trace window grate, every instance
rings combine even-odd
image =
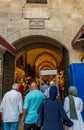
[[[47,4],[47,0],[26,0],[26,3],[34,3],[43,4]]]

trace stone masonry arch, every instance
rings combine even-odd
[[[51,34],[50,36],[49,31],[45,36],[45,32],[43,35],[43,33],[39,34],[41,33],[38,34],[40,35],[36,34],[36,30],[35,33],[33,30],[32,34],[33,32],[33,35],[28,35],[27,33],[27,37],[25,34],[25,36],[20,38],[20,37],[18,37],[19,39],[16,40],[12,39],[12,42],[11,40],[13,46],[16,48],[16,61],[19,57],[20,55],[21,57],[21,54],[26,52],[27,51],[32,50],[38,48],[42,48],[49,49],[53,51],[58,54],[58,56],[64,57],[63,58],[63,68],[65,72],[65,74],[64,72],[66,78],[65,79],[65,84],[66,92],[68,88],[67,87],[69,86],[68,73],[69,58],[68,52],[69,54],[69,52],[66,46],[58,41],[55,36],[57,34],[51,33]],[[67,59],[67,64],[65,64],[65,60]],[[67,56],[68,58],[66,58]]]
[[[23,29],[11,34],[12,35],[6,36],[6,40],[16,48],[16,59],[23,53],[24,53],[28,50],[32,50],[36,48],[42,48],[49,49],[57,53],[58,55],[63,56],[63,67],[64,65],[63,69],[65,69],[65,78],[67,74],[68,76],[67,71],[69,63],[69,56],[66,54],[69,54],[68,46],[67,45],[64,38],[63,39],[63,35],[58,33],[59,32],[47,29],[42,29],[36,30],[38,29],[31,30],[27,29]],[[65,62],[66,56],[68,57],[68,61],[66,65],[66,68],[65,66]],[[66,80],[65,83],[66,81],[65,87],[68,87],[68,79],[64,79]]]
[[[39,29],[34,29],[30,30],[27,28],[25,28],[21,30],[17,30],[17,31],[12,33],[12,34],[6,36],[5,39],[11,44],[12,44],[22,39],[27,37],[32,36],[38,35],[39,36],[40,35],[46,37],[44,36],[49,37],[50,37],[50,38],[55,40],[56,41],[65,48],[66,48],[69,52],[68,47],[66,40],[65,40],[63,35],[61,31],[60,34],[56,31],[48,29],[41,29],[37,30]]]

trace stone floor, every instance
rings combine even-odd
[[[19,125],[19,130],[23,130],[23,127],[21,123]]]

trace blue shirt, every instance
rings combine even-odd
[[[26,95],[25,99],[23,109],[27,109],[27,112],[25,118],[25,122],[24,120],[25,124],[33,124],[37,122],[38,115],[37,111],[40,105],[44,98],[44,95],[41,91],[37,90],[32,90]]]

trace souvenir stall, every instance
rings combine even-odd
[[[33,77],[28,77],[26,73],[25,74],[24,70],[20,69],[21,68],[16,67],[15,76],[15,82],[20,84],[20,86],[19,93],[20,91],[22,95],[25,95],[25,92],[26,94],[29,89],[29,80]]]
[[[62,71],[61,70],[58,76],[59,80],[58,84],[59,88],[60,96],[61,101],[63,102],[65,97],[64,90],[64,72]]]

